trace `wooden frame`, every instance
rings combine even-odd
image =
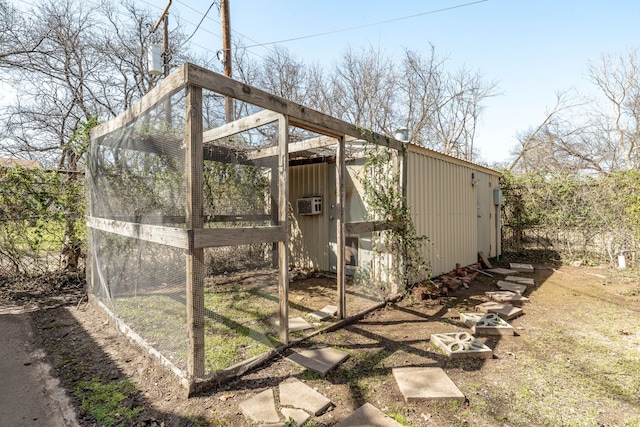
[[[289,345],[288,316],[289,275],[289,165],[291,153],[303,153],[326,147],[335,147],[336,175],[336,237],[338,248],[343,248],[347,234],[387,229],[389,224],[376,222],[345,223],[346,142],[356,139],[364,139],[402,153],[403,144],[395,139],[374,133],[200,67],[186,62],[129,109],[114,119],[91,130],[92,143],[123,128],[180,91],[185,91],[185,140],[166,138],[160,142],[143,138],[128,140],[121,146],[104,138],[104,145],[150,153],[160,153],[173,144],[185,144],[184,166],[186,195],[184,216],[169,216],[157,215],[144,218],[145,223],[134,217],[95,217],[90,205],[86,223],[91,237],[99,231],[183,249],[186,255],[186,283],[188,351],[186,372],[181,377],[179,369],[147,344],[143,345],[186,384],[189,393],[206,388],[206,383],[216,384],[227,374],[217,374],[205,379],[204,318],[204,248],[260,243],[274,243],[273,260],[279,271],[279,337],[284,346]],[[271,192],[278,195],[272,204],[270,215],[217,216],[215,221],[269,221],[270,226],[206,228],[203,216],[203,166],[205,159],[238,163],[271,168]],[[259,112],[205,132],[203,128],[203,89],[262,108]],[[218,140],[274,122],[278,123],[278,146],[243,152],[240,160],[233,150],[214,144]],[[344,250],[337,250],[337,282],[338,318],[347,319],[345,263]],[[314,132],[321,136],[289,144],[289,129],[293,126]],[[142,338],[129,329],[127,334],[142,342]],[[93,282],[100,280],[92,271],[89,279]],[[164,223],[185,225],[183,227],[167,227]]]

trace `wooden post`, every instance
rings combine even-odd
[[[220,8],[222,31],[223,59],[224,75],[228,77],[232,77],[231,41],[231,33],[229,0],[220,0]],[[233,98],[229,96],[225,96],[225,110],[226,122],[229,123],[234,120],[233,102]]]
[[[283,344],[288,345],[289,341],[288,306],[289,280],[289,257],[288,244],[290,232],[288,225],[288,195],[289,191],[288,172],[288,144],[289,140],[288,127],[288,117],[284,115],[279,118],[279,151],[278,168],[279,172],[278,195],[278,223],[286,229],[284,241],[278,242],[279,265],[279,336]]]
[[[279,221],[279,203],[276,198],[279,193],[279,167],[271,167],[271,183],[270,187],[271,209],[271,225],[278,225]],[[279,264],[278,251],[278,243],[273,242],[272,247],[272,268],[277,269]]]
[[[347,316],[346,301],[346,282],[345,259],[345,237],[346,233],[345,226],[345,175],[346,171],[345,160],[345,138],[344,136],[339,139],[336,155],[336,245],[337,254],[336,252],[337,264],[336,268],[337,276],[338,310],[338,318],[343,319]]]
[[[203,248],[194,248],[194,232],[203,228],[203,151],[202,92],[201,88],[189,85],[186,90],[186,157],[185,168],[187,201],[186,208],[186,228],[189,233],[189,247],[187,255],[186,276],[186,292],[188,335],[189,347],[187,365],[187,373],[190,378],[204,377],[204,252]]]
[[[407,145],[403,143],[402,150],[398,150],[399,159],[401,163],[400,176],[400,180],[402,203],[403,209],[407,209],[408,205],[407,197],[408,175],[408,163],[409,157]],[[413,283],[408,283],[407,271],[408,253],[408,249],[406,245],[403,248],[403,252],[401,264],[403,280],[402,283],[396,284],[391,294],[395,294],[399,293],[398,285],[402,287],[403,293]],[[402,224],[404,233],[408,233],[408,228],[409,224]],[[412,218],[408,219],[412,221]]]

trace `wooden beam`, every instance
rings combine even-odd
[[[345,181],[346,175],[345,152],[345,139],[341,138],[339,142],[336,157],[336,238],[337,278],[338,318],[343,319],[347,317],[346,296],[346,280],[345,239],[346,235],[345,230]]]
[[[255,105],[262,108],[287,115],[289,125],[336,138],[341,138],[346,135],[359,139],[363,139],[379,145],[401,150],[403,146],[402,142],[358,127],[354,125],[311,109],[301,105],[259,89],[190,63],[186,63],[187,71],[187,81],[191,84]]]
[[[278,176],[279,180],[278,187],[278,222],[279,226],[283,227],[285,232],[285,240],[278,242],[279,266],[279,336],[283,344],[288,345],[289,341],[288,301],[289,287],[289,249],[288,245],[289,237],[288,212],[289,179],[288,168],[289,125],[287,116],[284,115],[279,118],[279,134],[278,141],[280,150],[278,158]]]
[[[125,111],[113,119],[98,126],[91,130],[91,138],[98,138],[125,126],[130,123],[139,118],[142,114],[161,103],[186,85],[186,80],[188,64],[184,64],[170,75],[161,81],[144,96]]]
[[[393,228],[393,224],[389,222],[385,221],[365,221],[361,222],[353,222],[345,224],[346,234],[349,235],[356,235],[370,232],[387,230]]]
[[[238,133],[252,129],[277,121],[280,115],[275,112],[267,110],[263,110],[247,117],[242,118],[208,131],[204,132],[203,139],[204,143],[212,142],[219,139],[234,135]]]
[[[286,233],[283,226],[278,225],[276,226],[252,227],[237,227],[221,228],[201,229],[193,231],[193,248],[200,248],[230,246],[286,241]]]
[[[187,231],[185,229],[152,225],[134,223],[95,217],[88,217],[86,221],[87,227],[95,230],[99,230],[119,235],[136,239],[169,246],[186,249],[189,247],[189,240]]]
[[[336,138],[324,136],[320,136],[289,144],[288,151],[289,154],[302,151],[334,145],[338,142]],[[277,156],[279,153],[279,147],[267,147],[269,148],[260,149],[247,153],[247,159],[254,160],[264,158]]]
[[[193,234],[203,228],[203,152],[202,89],[189,84],[186,91],[186,122],[185,131],[186,153],[185,158],[186,194],[187,199],[185,214],[187,231]],[[189,349],[187,357],[187,373],[189,378],[196,378],[203,377],[205,373],[204,329],[205,319],[204,294],[204,282],[205,270],[203,249],[194,247],[193,241],[189,244],[186,265],[186,284],[187,322]]]

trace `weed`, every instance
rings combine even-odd
[[[96,420],[100,426],[124,426],[129,425],[136,415],[142,411],[142,407],[133,406],[133,396],[137,391],[135,385],[129,380],[123,380],[113,383],[103,383],[99,378],[95,378],[90,381],[80,381],[75,385],[74,393],[78,399],[82,400],[81,409]]]

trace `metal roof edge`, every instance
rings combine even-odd
[[[413,152],[426,155],[456,164],[467,166],[490,174],[496,176],[501,176],[502,173],[494,169],[469,161],[448,155],[444,153],[409,142],[407,145],[407,149],[409,152]]]

